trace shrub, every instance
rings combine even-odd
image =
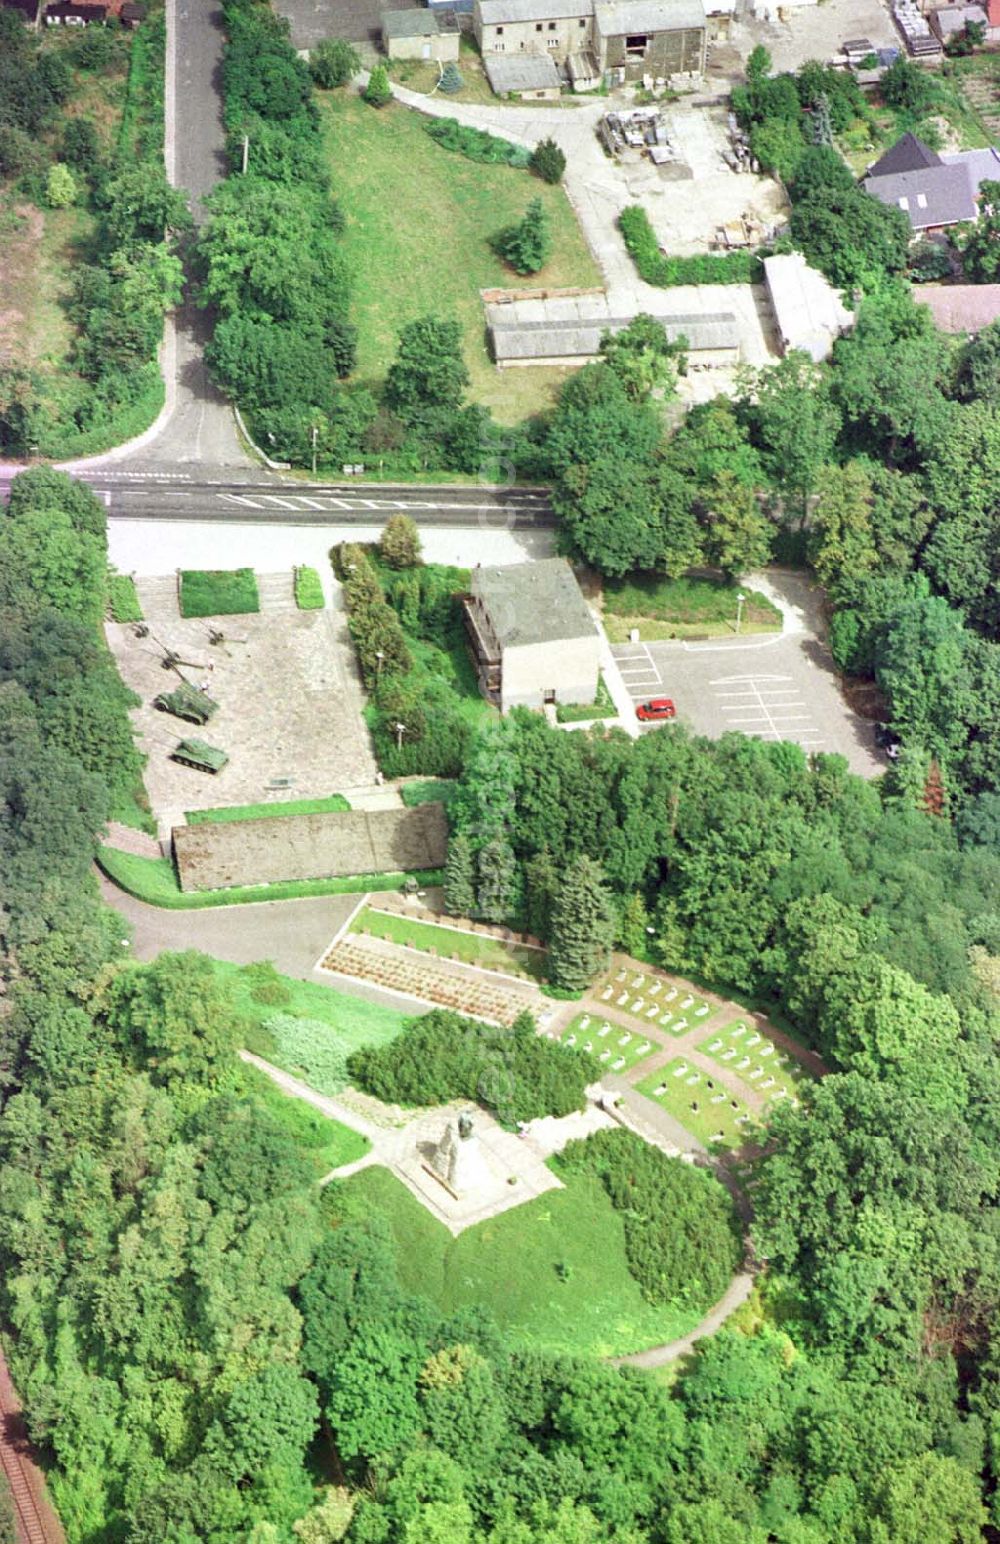
[[[446,94],[455,94],[464,88],[464,80],[455,62],[449,62],[445,67],[441,75],[438,85],[440,90]]]
[[[392,93],[387,68],[382,64],[377,64],[371,72],[368,83],[363,93],[364,100],[370,105],[376,108],[382,108],[392,100]]]
[[[304,610],[324,608],[325,601],[320,576],[314,568],[307,566],[300,566],[295,568],[294,577],[295,600],[298,608]]]
[[[285,1014],[276,1014],[266,1019],[263,1028],[273,1039],[276,1056],[281,1066],[319,1092],[330,1096],[337,1095],[345,1085],[347,1055],[344,1043],[327,1022]]]
[[[254,571],[248,567],[232,570],[217,570],[211,571],[189,570],[181,572],[180,599],[181,616],[187,618],[233,614],[255,613],[259,611],[259,596]]]
[[[58,162],[50,167],[46,183],[46,202],[51,209],[66,209],[76,202],[78,194],[76,182],[73,174],[65,164]]]
[[[497,254],[518,273],[524,275],[537,273],[544,265],[551,254],[552,240],[548,219],[540,199],[531,200],[521,221],[497,234],[492,243]]]
[[[714,1177],[649,1145],[631,1131],[616,1128],[602,1130],[583,1140],[571,1140],[556,1161],[558,1167],[572,1173],[589,1173],[600,1179],[615,1209],[623,1214],[626,1254],[630,1271],[651,1304],[678,1302],[699,1307],[721,1298],[742,1258],[740,1234],[732,1203],[722,1185]]]
[[[321,42],[309,53],[309,68],[314,83],[322,89],[328,90],[344,86],[361,68],[361,59],[357,51],[350,43],[340,39],[329,39]]]
[[[414,520],[402,512],[390,516],[381,536],[379,547],[381,559],[393,569],[410,569],[421,562],[421,545],[419,531]]]
[[[276,1007],[287,1006],[291,1001],[291,991],[271,960],[263,960],[249,963],[241,968],[240,973],[249,983],[251,1000],[259,1004]]]
[[[529,164],[532,171],[546,183],[556,184],[561,181],[565,171],[566,163],[565,154],[552,138],[548,138],[538,143],[531,155]]]
[[[143,620],[143,613],[134,582],[130,576],[114,574],[108,578],[108,601],[112,620],[117,623],[131,623]]]
[[[685,284],[736,284],[761,282],[763,275],[762,265],[758,256],[746,251],[735,251],[722,254],[703,254],[690,257],[666,256],[660,252],[656,236],[645,210],[639,206],[627,206],[620,214],[618,223],[626,247],[632,257],[641,278],[661,288]]]
[[[446,1010],[436,1010],[408,1024],[401,1035],[385,1047],[366,1047],[348,1056],[348,1074],[362,1089],[388,1102],[409,1105],[434,1105],[460,1098],[473,1099],[494,1110],[505,1124],[513,1124],[551,1115],[566,1115],[583,1108],[585,1088],[597,1074],[597,1064],[586,1053],[538,1037],[531,1015],[521,1014],[510,1029],[487,1025]]]

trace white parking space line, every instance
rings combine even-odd
[[[777,740],[791,737],[804,746],[817,743],[819,734],[800,687],[787,676],[734,676],[714,679],[711,683],[726,723],[741,732],[754,734],[764,739]]]

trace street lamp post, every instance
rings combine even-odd
[[[737,612],[735,628],[736,633],[739,634],[741,629],[742,610],[746,597],[742,592],[738,592],[736,599],[737,603]]]
[[[377,664],[377,678],[380,677],[381,671],[385,656],[383,651],[379,649],[376,651],[375,656]]]
[[[403,735],[406,730],[405,724],[397,721],[395,727],[397,738],[397,750],[401,750]]]

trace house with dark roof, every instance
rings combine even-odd
[[[979,181],[964,156],[944,159],[913,134],[907,132],[871,167],[862,182],[865,191],[887,206],[899,208],[906,214],[914,233],[926,234],[976,219]]]
[[[463,598],[464,617],[481,691],[505,712],[519,705],[541,708],[547,704],[586,704],[594,702],[598,683],[600,635],[569,564],[561,557],[528,563],[474,568],[471,574],[470,593]]]

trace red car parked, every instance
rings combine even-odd
[[[636,709],[636,715],[639,720],[645,722],[653,721],[670,720],[676,718],[676,710],[674,702],[668,698],[655,698],[647,702],[639,704]]]

